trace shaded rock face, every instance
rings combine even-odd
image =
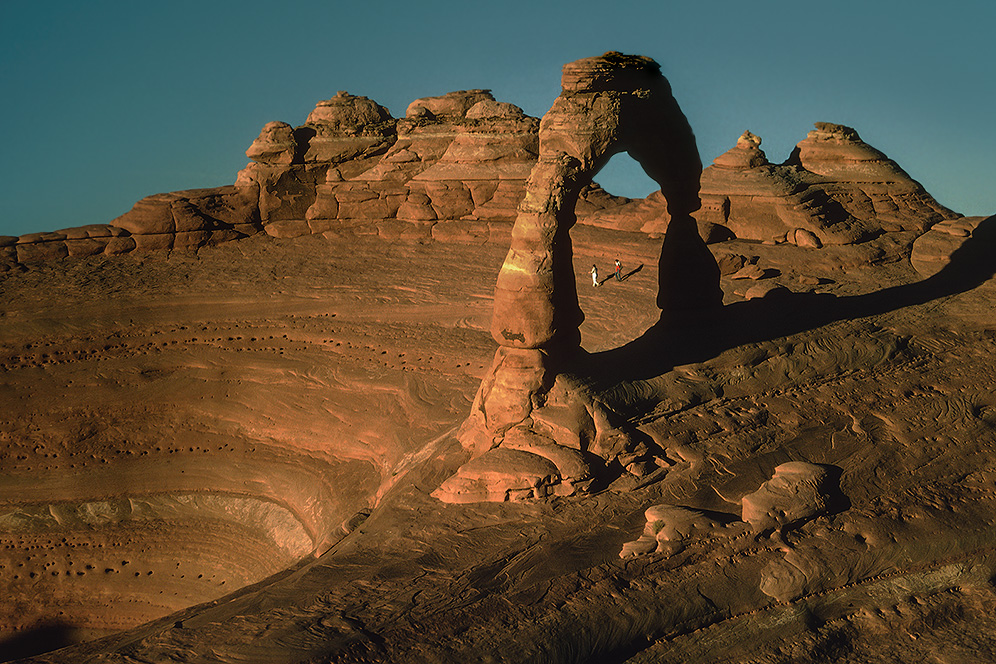
[[[646,57],[608,53],[600,57],[580,60],[563,66],[562,92],[540,123],[540,156],[530,175],[512,234],[512,243],[497,280],[491,333],[499,348],[488,376],[484,379],[461,438],[477,457],[435,494],[443,500],[463,500],[468,494],[487,499],[514,497],[526,480],[534,495],[545,495],[543,487],[567,478],[567,471],[553,478],[537,478],[536,463],[502,451],[510,439],[521,436],[537,441],[534,447],[572,447],[604,464],[631,466],[641,474],[653,465],[650,452],[613,424],[613,417],[568,378],[563,378],[580,352],[579,327],[583,320],[576,287],[570,231],[576,221],[575,206],[581,191],[614,154],[627,150],[661,186],[670,219],[660,258],[658,307],[669,311],[717,306],[722,301],[717,264],[701,240],[691,213],[699,207],[698,189],[701,164],[691,130],[656,62]]]
[[[820,121],[782,165],[772,165],[760,148],[761,139],[747,131],[738,141],[736,146],[717,158],[702,174],[702,210],[696,215],[699,222],[723,225],[739,238],[765,241],[776,240],[811,247],[857,243],[888,231],[906,230],[924,232],[932,223],[959,216],[935,201],[923,188],[884,154],[862,141],[854,129]]]

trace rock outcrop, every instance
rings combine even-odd
[[[781,464],[775,468],[773,476],[754,492],[742,498],[742,518],[758,533],[792,527],[829,511],[839,490],[835,485],[829,467],[797,461]]]
[[[973,237],[978,227],[985,219],[981,217],[965,217],[937,223],[930,230],[916,239],[911,250],[910,261],[915,270],[924,278],[932,277],[950,264],[954,254]]]
[[[300,127],[277,121],[267,123],[245,153],[251,160],[230,186],[153,195],[139,200],[130,211],[106,224],[0,239],[0,270],[22,262],[146,250],[191,250],[263,232],[283,238],[363,227],[384,237],[480,243],[493,237],[505,240],[540,151],[539,122],[512,104],[495,100],[489,90],[475,89],[413,100],[400,120],[373,100],[342,91],[317,104]],[[886,155],[863,142],[852,128],[819,122],[782,165],[771,164],[760,147],[761,139],[749,131],[701,173],[701,208],[694,215],[699,236],[708,244],[735,238],[790,243],[809,248],[862,242],[888,231],[926,231],[933,223],[960,217],[937,202]],[[578,223],[662,236],[669,229],[674,192],[657,191],[643,199],[616,198],[591,182],[572,194]],[[653,129],[636,127],[620,138],[635,144],[642,141],[644,167],[670,148],[653,139]],[[590,127],[588,140],[596,144],[617,131],[617,127]],[[583,110],[594,115],[630,112],[612,103]],[[593,76],[593,90],[612,78],[607,69]],[[607,161],[603,159],[584,164],[590,179]],[[564,90],[585,84],[587,74],[577,73]],[[577,113],[564,96],[558,115]],[[550,137],[565,131],[551,124],[546,132]]]
[[[639,539],[624,544],[620,553],[621,559],[646,554],[662,554],[671,555],[681,551],[688,540],[695,539],[706,539],[730,534],[726,531],[729,525],[699,510],[663,504],[652,506],[645,511],[646,524],[643,533]]]
[[[819,122],[782,165],[772,165],[760,147],[761,139],[748,131],[742,135],[735,146],[715,160],[702,175],[702,209],[697,215],[698,222],[723,225],[740,239],[785,241],[802,246],[813,247],[857,243],[888,231],[908,230],[924,232],[932,223],[959,216],[935,201],[922,187],[884,154],[862,141],[855,130],[841,125]]]
[[[306,214],[311,228],[327,229],[337,225],[378,222],[393,219],[431,227],[440,222],[460,220],[484,223],[483,230],[486,235],[488,221],[510,221],[536,154],[536,120],[527,116],[515,105],[497,102],[487,90],[472,90],[416,100],[409,107],[405,118],[397,122],[397,140],[375,166],[345,182],[340,172],[330,170],[327,182],[319,186],[316,201]]]

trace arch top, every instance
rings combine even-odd
[[[563,93],[595,92],[613,90],[637,89],[641,81],[650,81],[656,78],[662,78],[660,66],[654,59],[644,56],[623,54],[615,51],[611,51],[599,56],[580,59],[563,65],[561,83]]]
[[[698,192],[702,166],[692,129],[673,96],[670,85],[660,71],[660,64],[648,57],[610,52],[600,56],[582,59],[563,65],[562,91],[540,123],[540,155],[561,152],[577,158],[581,163],[579,179],[594,175],[614,154],[628,152],[660,186],[673,216],[688,214],[699,208]]]

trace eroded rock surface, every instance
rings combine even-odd
[[[584,319],[578,300],[570,231],[576,220],[575,208],[581,191],[614,153],[629,151],[661,185],[670,217],[660,259],[657,305],[664,310],[707,308],[721,303],[718,266],[699,236],[691,213],[699,207],[698,189],[701,165],[692,133],[655,61],[643,57],[611,53],[566,64],[563,69],[562,91],[540,124],[540,158],[532,170],[512,233],[512,244],[496,282],[492,336],[500,346],[488,377],[483,382],[462,435],[466,446],[478,455],[500,445],[508,430],[527,429],[540,436],[552,436],[533,424],[530,416],[546,408],[573,411],[580,419],[568,430],[595,429],[618,432],[581,448],[596,454],[604,464],[646,463],[649,450],[613,424],[590,427],[589,423],[612,420],[603,407],[579,405],[590,399],[582,385],[563,378],[560,390],[552,389],[559,374],[567,373],[581,352],[579,327]],[[550,442],[560,442],[555,432]]]
[[[488,361],[487,301],[475,296],[500,266],[502,246],[476,247],[472,271],[451,263],[448,273],[464,283],[447,289],[446,302],[462,301],[428,310],[434,261],[448,262],[445,253],[420,258],[416,244],[394,248],[410,256],[386,261],[382,241],[352,238],[348,244],[319,237],[283,241],[261,234],[241,242],[204,248],[200,253],[70,257],[67,263],[39,262],[1,276],[3,334],[0,343],[0,554],[0,654],[8,638],[55,625],[70,640],[83,640],[121,630],[224,595],[278,573],[324,551],[358,525],[399,463],[458,422]],[[366,303],[360,311],[351,305],[358,296]]]
[[[790,462],[776,466],[774,475],[757,490],[742,499],[742,518],[757,532],[764,532],[793,526],[830,510],[835,493],[840,492],[833,487],[830,470],[822,466],[803,462]]]
[[[34,658],[35,662],[232,661],[246,662],[693,661],[809,662],[986,661],[996,648],[995,455],[994,218],[938,222],[915,242],[917,229],[887,231],[861,244],[804,244],[730,239],[714,245],[725,306],[660,316],[655,304],[664,276],[660,242],[637,230],[578,224],[570,236],[575,278],[621,257],[628,277],[573,291],[586,318],[575,327],[588,352],[551,365],[543,348],[500,347],[501,376],[489,370],[491,293],[508,244],[489,233],[415,233],[416,223],[382,219],[372,237],[337,228],[288,240],[257,230],[250,238],[201,246],[197,254],[159,251],[128,255],[143,227],[97,226],[0,240],[7,271],[0,272],[0,466],[0,652],[7,658],[123,629],[120,633]],[[536,390],[528,416],[466,448],[457,434],[476,387],[483,382],[497,395]],[[514,110],[469,91],[413,110],[413,120],[450,112],[518,119]],[[168,194],[147,210],[151,244],[198,218]],[[394,140],[372,105],[342,95],[326,111],[382,127],[360,141]],[[211,190],[194,195],[217,206],[211,232],[240,224],[234,202]],[[284,159],[289,142],[281,129],[256,146],[262,159]],[[483,413],[497,424],[515,416],[516,399]],[[348,161],[324,174],[332,186],[354,177]],[[613,68],[591,67],[591,83],[604,88]],[[470,502],[437,500],[443,486]],[[848,503],[829,500],[838,484]],[[769,295],[747,298],[760,285]]]
[[[506,224],[516,219],[528,178],[539,156],[539,122],[511,103],[496,101],[488,90],[467,90],[413,100],[401,120],[373,100],[342,91],[316,105],[304,124],[296,127],[281,121],[268,122],[246,152],[252,162],[237,175],[234,186],[151,195],[137,202],[131,210],[105,225],[0,238],[0,268],[69,256],[112,255],[134,251],[188,251],[261,233],[288,238],[350,227],[389,238],[411,238],[477,244],[506,235]],[[701,173],[703,207],[694,214],[699,235],[708,244],[735,238],[789,243],[808,248],[864,242],[885,232],[906,230],[922,233],[936,222],[960,216],[939,204],[894,162],[866,143],[849,127],[820,122],[782,165],[770,164],[760,147],[761,139],[749,131]],[[573,195],[578,223],[663,237],[672,221],[667,188],[636,200],[612,196],[584,177],[580,191]],[[652,145],[653,130],[626,129],[620,133],[610,123],[587,132],[596,152],[610,145],[598,143],[617,132],[619,141],[651,141],[643,148],[647,154],[676,150]],[[558,115],[615,113],[614,107],[573,108],[563,100]],[[579,70],[566,101],[592,76]],[[612,67],[595,75],[604,77],[592,89],[609,84]],[[569,121],[559,129],[548,127],[547,133],[580,130]],[[656,158],[643,155],[642,164],[652,170]],[[604,159],[584,165],[584,169],[603,167]]]
[[[911,230],[922,233],[933,223],[959,216],[938,203],[915,181],[883,153],[865,143],[853,128],[819,121],[782,165],[771,164],[760,147],[761,139],[748,131],[738,140],[737,145],[716,159],[702,174],[702,209],[696,217],[700,222],[713,223],[729,228],[739,239],[778,240],[814,248],[824,245],[849,244],[866,240],[885,231]]]

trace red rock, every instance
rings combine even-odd
[[[422,118],[426,117],[424,111],[428,111],[429,117],[440,118],[463,118],[471,108],[481,101],[495,101],[489,90],[477,89],[451,92],[445,95],[434,97],[428,97],[417,99],[410,103],[406,110],[406,118],[417,117]]]
[[[39,232],[35,233],[31,233],[20,236],[17,240],[17,244],[23,244],[21,245],[61,241],[66,239],[67,235],[63,232]]]
[[[175,237],[173,233],[161,233],[157,234],[135,234],[131,236],[135,244],[135,249],[141,251],[159,251],[172,249]]]
[[[314,110],[310,113],[304,126],[298,129],[299,136],[307,139],[307,149],[303,159],[308,162],[336,164],[381,152],[394,142],[396,133],[395,126],[396,122],[385,108],[365,97],[351,95],[341,90],[333,99],[319,102]]]
[[[482,244],[488,241],[490,234],[490,230],[488,224],[484,222],[466,221],[455,221],[453,222],[440,222],[433,225],[431,232],[432,238],[445,242],[455,242],[465,244]]]
[[[111,225],[124,229],[132,234],[156,234],[171,233],[176,231],[172,210],[173,201],[183,200],[179,195],[170,193],[163,193],[149,196],[137,201],[130,211],[112,221]]]
[[[109,238],[101,238],[97,239],[91,238],[81,238],[77,239],[67,239],[65,242],[69,256],[87,256],[96,255],[104,253],[108,243]]]
[[[294,129],[288,123],[276,121],[265,124],[258,137],[246,151],[246,155],[254,161],[266,164],[289,164],[294,163],[298,146],[294,134]]]
[[[727,226],[739,238],[766,241],[789,234],[794,241],[797,228],[810,235],[804,236],[805,246],[850,244],[863,241],[887,230],[925,230],[931,223],[958,215],[937,203],[920,186],[881,152],[864,143],[852,128],[826,123],[818,123],[783,165],[771,165],[759,147],[760,139],[749,132],[743,135],[736,146],[716,159],[702,174],[702,208],[697,219]]]
[[[137,245],[134,238],[130,236],[117,236],[109,239],[103,254],[112,255],[127,253],[134,250]]]
[[[69,253],[65,240],[54,240],[50,241],[27,243],[20,243],[16,245],[17,258],[17,262],[25,263],[52,260],[67,257]]]
[[[449,503],[463,503],[488,501],[499,502],[545,497],[551,493],[553,485],[561,482],[556,464],[543,456],[518,450],[498,448],[490,451],[466,464],[454,475],[441,484],[432,495],[442,501]]]
[[[172,248],[175,250],[184,250],[191,251],[208,244],[212,237],[212,232],[208,230],[190,231],[178,232],[174,235],[174,239]]]
[[[772,298],[787,295],[791,293],[789,289],[782,285],[774,282],[762,282],[752,286],[744,293],[744,300],[750,300],[762,298]]]
[[[304,220],[280,220],[265,225],[264,229],[267,234],[279,238],[291,238],[311,234],[312,231],[308,221]]]
[[[318,125],[324,125],[345,135],[361,133],[368,126],[391,121],[390,113],[383,107],[366,97],[350,95],[347,91],[340,91],[332,98],[318,103],[307,119],[307,124]]]
[[[773,476],[756,491],[742,498],[742,516],[757,532],[794,525],[823,513],[828,509],[830,501],[829,475],[826,469],[819,465],[798,461],[781,464],[775,468]]]
[[[518,426],[527,426],[526,418],[547,400],[557,372],[568,370],[567,359],[576,353],[580,340],[578,328],[583,318],[578,299],[567,232],[576,219],[575,207],[580,191],[612,154],[628,149],[662,185],[671,219],[662,251],[658,303],[662,308],[715,306],[721,302],[718,267],[704,245],[689,214],[698,207],[700,163],[693,135],[656,63],[647,58],[608,53],[601,57],[580,60],[564,66],[561,94],[540,123],[538,163],[532,168],[512,233],[512,243],[497,280],[491,332],[500,349],[480,389],[462,438],[470,450],[480,453],[489,439],[499,441]],[[631,437],[617,427],[595,421],[596,437],[589,451],[625,465],[642,462],[645,452],[634,449]],[[661,161],[666,145],[667,163]]]

